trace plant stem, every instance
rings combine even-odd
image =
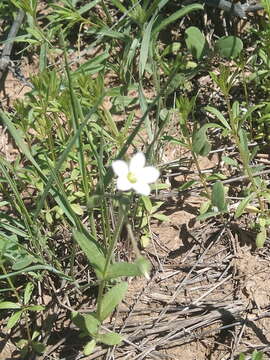
[[[125,209],[122,208],[120,203],[120,217],[117,225],[112,238],[111,239],[107,253],[106,258],[105,264],[103,272],[103,279],[106,279],[106,275],[112,256],[116,243],[119,237],[126,217],[126,213]],[[101,315],[101,309],[102,299],[106,283],[106,280],[102,280],[100,283],[98,290],[97,305],[97,313],[99,319]]]

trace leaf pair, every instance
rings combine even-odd
[[[89,263],[90,263],[94,270],[98,279],[103,281],[107,281],[113,279],[123,276],[137,276],[144,275],[144,267],[148,265],[148,261],[142,257],[140,257],[133,263],[121,262],[117,262],[113,264],[108,265],[107,269],[105,269],[106,259],[105,255],[105,251],[97,241],[89,234],[88,237],[76,230],[74,230],[73,233],[75,239],[88,258]],[[145,263],[142,267],[142,262]]]

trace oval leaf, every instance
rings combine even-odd
[[[200,30],[196,27],[192,26],[185,30],[185,40],[187,48],[188,48],[192,55],[194,57],[198,60],[202,57],[206,51],[206,41],[204,36]]]
[[[92,340],[86,344],[83,351],[85,353],[83,354],[87,356],[90,355],[94,350],[96,345],[96,341],[94,339]]]
[[[137,265],[135,264],[124,262],[118,262],[111,265],[110,265],[109,269],[106,275],[106,280],[108,280],[123,276],[136,276],[141,275],[141,273]]]
[[[99,316],[99,320],[102,322],[104,320],[112,313],[115,308],[122,300],[123,299],[128,288],[128,284],[125,282],[121,282],[110,289],[103,297],[101,304],[101,308]]]
[[[226,209],[226,205],[224,188],[223,184],[219,181],[217,181],[213,186],[211,200],[212,201],[212,205],[217,207],[220,212],[225,211]]]
[[[111,346],[120,344],[123,339],[119,334],[112,332],[111,333],[99,334],[97,341]]]
[[[256,239],[256,244],[257,248],[261,248],[263,247],[266,240],[266,236],[267,236],[266,232],[266,228],[261,228],[261,231],[257,234]]]
[[[227,58],[235,58],[239,55],[243,48],[243,43],[241,39],[235,36],[225,36],[216,41],[215,47],[220,54],[220,55]]]

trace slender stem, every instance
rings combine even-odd
[[[22,305],[21,300],[19,294],[12,281],[10,277],[6,277],[8,278],[6,279],[16,298],[19,304]],[[31,343],[31,334],[29,326],[29,321],[27,315],[27,313],[23,311],[23,315],[25,320],[26,331],[27,333],[28,343]],[[1,264],[1,268],[4,275],[7,275],[7,272],[5,267],[4,264]]]
[[[126,217],[126,213],[125,209],[122,208],[120,203],[120,217],[117,225],[112,238],[111,239],[107,253],[106,258],[105,264],[103,272],[103,279],[106,279],[106,276],[107,272],[113,253],[116,243],[119,237]],[[97,305],[97,313],[99,319],[101,315],[101,307],[102,299],[106,283],[106,280],[102,280],[100,283],[98,290]]]
[[[17,299],[18,303],[20,303],[21,302],[18,291],[17,290],[13,284],[13,283],[10,277],[6,277],[8,278],[6,279],[15,296]],[[7,275],[7,272],[4,265],[5,264],[1,264],[1,268],[3,272],[4,275]]]
[[[240,139],[238,133],[239,129],[238,128],[238,123],[235,122],[234,119],[229,99],[228,95],[225,94],[226,102],[228,110],[231,128],[232,128],[232,134],[234,138],[236,145],[239,150],[240,157],[242,161],[243,167],[248,176],[250,182],[252,186],[253,191],[256,193],[256,196],[260,206],[260,209],[263,213],[265,209],[264,203],[261,197],[258,192],[258,187],[254,179],[254,176],[252,172],[248,162],[246,160],[246,156],[243,152],[240,142]]]

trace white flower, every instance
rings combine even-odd
[[[155,182],[158,178],[160,174],[158,170],[152,166],[145,166],[145,162],[146,162],[144,154],[141,152],[137,152],[131,159],[129,163],[122,160],[117,160],[112,162],[112,166],[114,173],[118,176],[117,183],[117,189],[123,191],[127,191],[131,189],[135,190],[138,193],[144,195],[150,195],[150,187],[148,184]]]

